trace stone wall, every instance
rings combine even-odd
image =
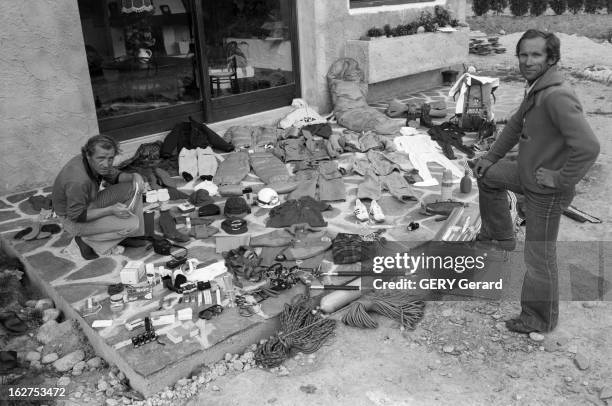
[[[450,10],[454,17],[465,22],[466,6],[466,0],[437,0],[428,2],[370,8],[354,9],[349,9],[349,0],[298,0],[298,11],[302,97],[310,104],[318,108],[319,112],[325,113],[331,110],[330,97],[327,89],[326,74],[329,67],[336,59],[345,56],[346,41],[352,39],[358,39],[372,27],[382,27],[386,24],[393,26],[415,20],[424,9],[433,12],[434,6],[439,5],[443,6]],[[466,54],[468,45],[466,41]]]
[[[98,128],[78,12],[77,0],[3,0],[0,16],[0,44],[0,144],[2,148],[2,158],[0,162],[0,194],[50,184],[63,163],[78,151],[86,138],[97,133]]]

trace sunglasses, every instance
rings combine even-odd
[[[222,313],[223,311],[223,306],[217,304],[212,306],[211,306],[203,310],[198,313],[198,317],[201,319],[208,320],[212,319],[213,317]]]

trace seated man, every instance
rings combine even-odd
[[[113,161],[119,150],[118,143],[111,137],[104,135],[97,135],[90,138],[82,148],[81,153],[70,160],[62,169],[55,180],[52,193],[53,207],[63,224],[66,231],[75,237],[71,244],[76,243],[83,258],[87,260],[95,259],[100,255],[118,254],[117,245],[129,236],[143,236],[144,226],[142,204],[142,194],[144,190],[144,182],[139,174],[121,172],[113,167]],[[105,181],[105,189],[101,190],[102,181]]]

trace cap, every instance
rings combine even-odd
[[[247,224],[246,220],[236,217],[229,217],[221,223],[221,227],[226,233],[231,234],[242,234],[248,231]]]
[[[230,196],[226,201],[224,209],[224,214],[229,217],[243,216],[251,213],[251,209],[246,201],[243,197],[235,196]]]

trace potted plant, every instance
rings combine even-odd
[[[371,28],[367,31],[367,38],[370,40],[377,39],[383,37],[384,33],[384,32],[382,29],[375,27]]]

